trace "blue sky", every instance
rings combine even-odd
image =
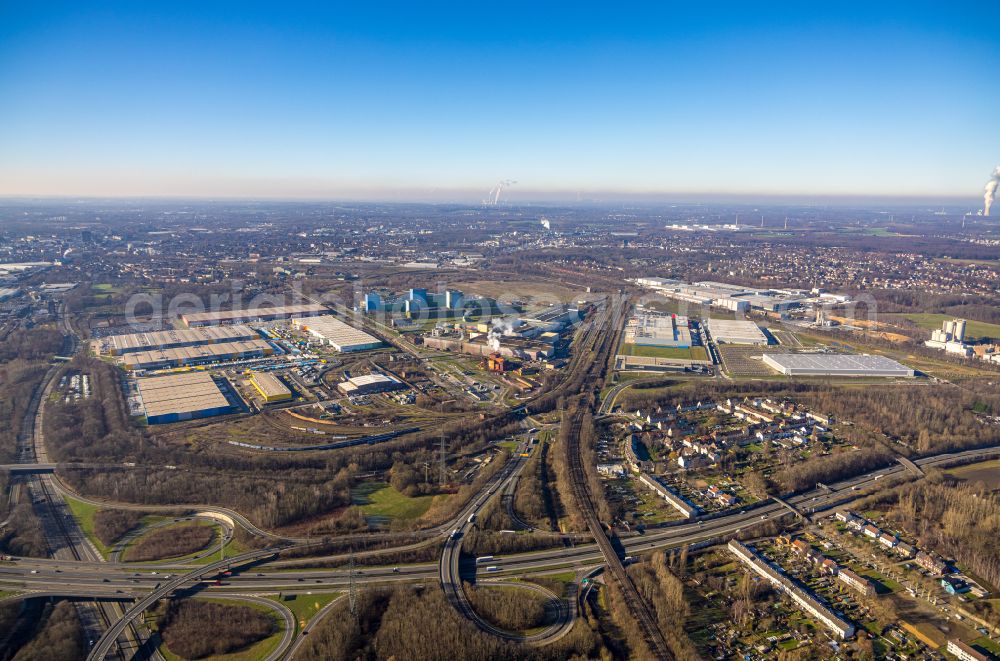
[[[766,3],[602,3],[380,3],[190,3],[149,1],[113,4],[0,3],[0,194],[188,195],[470,200],[482,196],[499,179],[516,179],[509,198],[656,194],[754,194],[963,196],[975,201],[1000,154],[1000,16],[992,2],[814,2]]]

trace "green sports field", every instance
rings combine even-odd
[[[638,345],[629,343],[621,344],[619,354],[641,357],[664,358],[690,360],[708,360],[708,356],[704,347],[698,346],[687,348]]]

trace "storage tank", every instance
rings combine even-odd
[[[956,341],[963,342],[965,338],[966,326],[967,322],[963,319],[955,321],[955,331],[954,338]]]

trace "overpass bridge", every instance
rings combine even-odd
[[[134,603],[121,618],[107,629],[88,655],[88,661],[104,661],[112,652],[118,638],[129,623],[158,601],[187,584],[200,581],[203,575],[276,556],[280,549],[272,548],[250,552],[203,566],[159,584],[156,588]]]
[[[8,472],[13,475],[37,474],[48,473],[53,473],[57,465],[52,463],[23,463],[19,464],[0,464],[0,469]]]
[[[905,457],[901,456],[897,456],[897,461],[909,471],[917,476],[924,476],[925,474],[923,470],[915,463],[909,459]]]

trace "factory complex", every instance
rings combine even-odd
[[[769,342],[767,337],[757,324],[751,321],[724,319],[708,319],[707,326],[713,340],[718,343],[766,346]]]
[[[968,343],[966,335],[967,323],[966,319],[954,319],[942,322],[942,328],[933,331],[931,339],[924,342],[925,346],[969,358],[975,358],[1000,364],[1000,345],[980,342],[975,344]]]
[[[863,377],[914,377],[915,371],[887,357],[875,355],[813,354],[788,354],[764,354],[762,358],[763,362],[780,373],[791,376],[840,376]]]
[[[258,339],[260,334],[243,325],[157,331],[107,336],[99,341],[99,353],[115,356],[142,351],[159,350]]]
[[[193,346],[185,346],[165,349],[143,350],[126,353],[119,357],[119,362],[126,370],[147,370],[190,366],[232,360],[267,357],[274,353],[274,348],[266,341],[258,338],[249,340],[230,341]]]
[[[625,330],[625,343],[646,346],[660,346],[667,347],[688,348],[692,346],[692,342],[689,322],[687,317],[678,315],[659,313],[639,307],[634,315],[628,320]]]
[[[291,322],[295,328],[307,332],[324,344],[339,352],[349,352],[373,349],[384,346],[381,340],[344,322],[332,315],[322,315],[313,317],[295,319]]]
[[[768,312],[782,312],[817,305],[841,304],[847,302],[851,299],[844,295],[831,294],[819,289],[808,290],[792,289],[763,289],[710,281],[701,281],[688,284],[678,280],[650,277],[634,279],[635,283],[678,301],[698,305],[715,307],[735,312],[748,312],[753,309]]]
[[[403,295],[382,295],[377,292],[369,292],[365,294],[363,302],[364,311],[369,313],[387,311],[407,315],[426,310],[461,310],[466,302],[464,295],[460,290],[449,289],[439,293],[428,292],[426,288],[411,288]]]
[[[248,323],[258,321],[268,321],[301,317],[316,316],[330,313],[326,307],[316,304],[297,304],[244,310],[219,311],[183,314],[180,318],[186,327],[190,328],[219,325]]]
[[[484,357],[496,354],[500,357],[527,360],[546,360],[555,356],[555,346],[567,328],[581,318],[581,313],[577,307],[569,305],[555,305],[534,314],[522,317],[508,316],[487,321],[448,324],[439,322],[429,333],[421,338],[424,346],[438,350],[455,352]]]
[[[212,416],[231,412],[231,405],[211,375],[204,372],[190,372],[181,374],[142,378],[136,380],[138,391],[148,424],[159,424]]]
[[[615,361],[615,369],[626,371],[685,371],[693,368],[710,367],[713,363],[706,350],[705,336],[700,328],[693,332],[691,323],[687,316],[661,312],[640,305],[636,307],[631,317],[627,320],[622,339]]]

